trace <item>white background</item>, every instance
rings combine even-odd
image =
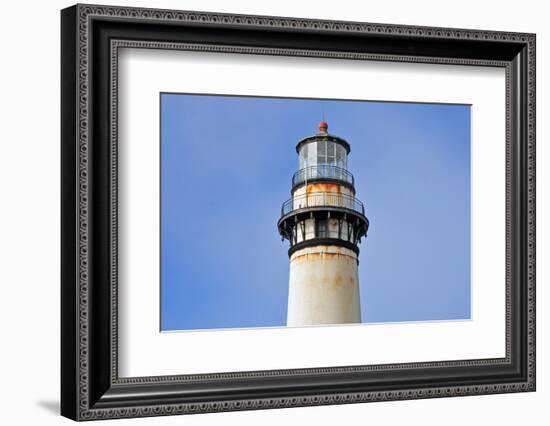
[[[61,1],[37,2],[12,2],[2,5],[2,60],[0,87],[1,122],[0,131],[0,182],[1,188],[0,253],[2,261],[0,268],[0,319],[2,338],[0,370],[1,415],[3,424],[69,424],[68,420],[58,417],[59,367],[59,9],[72,3]],[[548,342],[550,331],[549,317],[550,295],[547,288],[549,278],[550,236],[547,218],[550,214],[550,151],[546,143],[549,125],[542,122],[550,113],[547,77],[550,73],[550,29],[547,25],[547,14],[541,1],[463,1],[443,4],[439,1],[418,1],[359,2],[355,0],[325,1],[274,1],[266,2],[238,0],[152,1],[113,2],[105,0],[106,4],[128,4],[142,6],[379,22],[533,32],[537,32],[537,86],[538,126],[537,174],[538,330],[538,392],[529,394],[517,394],[305,408],[148,419],[118,420],[119,424],[183,424],[196,425],[233,424],[237,425],[314,423],[321,424],[369,423],[374,424],[462,425],[486,423],[505,425],[530,424],[547,424],[550,378]]]
[[[505,353],[505,93],[505,73],[503,68],[329,60],[325,58],[273,57],[262,55],[230,55],[216,53],[123,49],[119,55],[119,183],[120,187],[119,280],[119,374],[124,377],[317,367],[504,357]],[[462,321],[345,325],[325,327],[275,328],[159,333],[159,178],[158,101],[159,91],[274,96],[315,97],[396,101],[452,102],[472,105],[472,271],[472,320]],[[223,356],[211,348],[224,348]]]

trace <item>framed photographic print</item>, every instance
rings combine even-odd
[[[514,392],[535,391],[535,35],[502,32],[84,5],[77,5],[61,11],[62,42],[62,414],[75,420],[85,420]]]

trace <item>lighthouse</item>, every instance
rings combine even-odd
[[[361,319],[358,268],[359,245],[362,238],[366,236],[369,225],[362,202],[356,198],[355,179],[346,167],[351,145],[344,139],[328,133],[328,124],[322,120],[317,133],[298,141],[296,148],[299,159],[299,170],[292,176],[291,198],[282,204],[278,228],[281,238],[290,242],[288,253],[290,262],[287,326],[304,326],[309,325],[359,323]]]

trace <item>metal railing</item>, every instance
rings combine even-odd
[[[307,181],[322,178],[333,179],[343,181],[348,183],[354,186],[354,177],[349,171],[343,168],[331,165],[323,164],[319,165],[311,166],[298,170],[293,176],[292,181],[292,187]]]
[[[281,210],[281,215],[283,216],[292,212],[293,211],[313,207],[337,207],[349,209],[365,215],[365,211],[363,203],[353,196],[334,192],[311,192],[311,193],[299,195],[292,198],[283,203]]]

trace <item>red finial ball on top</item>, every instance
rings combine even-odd
[[[319,131],[322,133],[327,133],[328,127],[328,123],[324,121],[321,121],[319,124]]]

